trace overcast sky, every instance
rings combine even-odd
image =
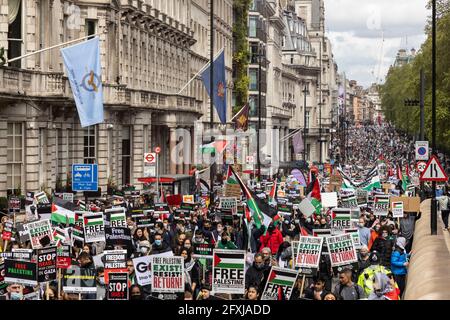
[[[431,14],[426,8],[427,0],[325,0],[325,16],[327,34],[332,43],[334,57],[337,62],[340,73],[345,72],[348,79],[356,80],[365,87],[376,81],[379,74],[383,83],[390,65],[394,62],[397,51],[401,48],[409,50],[414,47],[417,51],[426,38],[424,30],[426,24],[427,16]],[[382,39],[382,33],[384,33],[384,45]]]

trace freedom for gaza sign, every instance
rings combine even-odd
[[[351,269],[355,267],[354,264],[358,262],[356,251],[353,238],[351,234],[347,233],[342,235],[326,237],[326,241],[330,257],[332,267],[336,271],[340,271],[345,268]]]
[[[239,294],[244,294],[245,288],[245,275],[244,271],[245,263],[245,250],[229,250],[215,249],[213,252],[213,267],[212,290],[214,294],[218,293]]]

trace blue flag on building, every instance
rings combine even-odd
[[[101,76],[100,51],[99,41],[99,37],[95,38],[60,50],[61,52],[67,72],[82,127],[89,126],[104,122],[103,105],[103,100]]]
[[[216,109],[218,113],[221,123],[224,124],[226,123],[226,113],[227,109],[226,96],[226,91],[225,68],[225,61],[224,50],[214,61],[214,81],[213,102]],[[210,66],[204,70],[201,76],[204,84],[209,96],[211,97],[210,78]]]

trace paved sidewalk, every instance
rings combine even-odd
[[[405,300],[450,300],[450,232],[442,230],[444,227],[440,213],[438,211],[438,228],[436,236],[431,236],[431,230],[430,226],[431,216],[431,200],[429,199],[421,203],[421,217],[416,223],[410,266],[408,270],[408,276],[406,289],[404,297]]]

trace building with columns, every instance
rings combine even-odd
[[[0,143],[7,148],[0,150],[0,197],[19,189],[23,192],[41,190],[49,191],[70,181],[71,165],[75,163],[97,163],[99,167],[99,187],[105,192],[108,184],[122,185],[130,183],[142,188],[137,179],[145,175],[143,156],[157,146],[161,146],[160,161],[160,174],[188,173],[194,163],[198,146],[195,136],[200,133],[204,122],[209,121],[209,100],[199,76],[180,94],[180,89],[209,61],[209,12],[208,0],[79,0],[75,2],[62,0],[0,0],[0,47],[4,47],[9,59],[89,35],[99,35],[100,41],[105,122],[85,129],[81,127],[59,49],[55,49],[34,55],[0,68]],[[230,91],[232,50],[231,46],[232,0],[215,0],[216,50],[225,49]]]

